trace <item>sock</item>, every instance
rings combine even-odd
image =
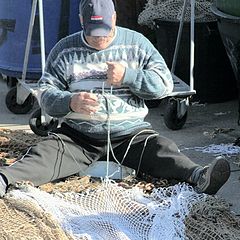
[[[199,177],[200,177],[202,172],[204,168],[202,167],[196,167],[193,171],[189,179],[189,182],[195,184],[197,184],[198,179],[199,181]]]
[[[5,180],[4,179],[4,175],[3,177],[0,173],[0,197],[3,197],[5,195],[7,187],[7,184]]]

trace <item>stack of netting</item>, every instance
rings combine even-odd
[[[53,184],[47,184],[39,189],[22,183],[15,188],[10,190],[4,199],[0,199],[0,239],[48,240],[80,239],[89,240],[105,239],[110,240],[176,240],[180,239],[201,240],[240,240],[240,219],[230,211],[229,205],[221,199],[203,194],[198,194],[189,186],[185,184],[170,186],[167,181],[162,181],[160,185],[151,184],[151,189],[147,183],[144,191],[141,187],[142,184],[121,184],[107,180],[102,183],[92,183],[88,177],[81,178],[76,177],[67,181]],[[7,154],[4,158],[8,159],[21,155],[23,150],[41,140],[37,136],[19,131],[13,131],[1,129],[0,151]]]
[[[138,23],[141,25],[146,25],[152,28],[154,28],[154,23],[153,23],[155,19],[159,19],[169,21],[180,21],[182,14],[184,4],[184,0],[148,0],[144,10],[141,12],[138,18]],[[212,4],[213,0],[196,0],[195,3],[195,21],[198,22],[214,21],[216,19],[212,12],[211,13],[210,7]],[[184,18],[184,21],[188,22],[190,21],[191,11],[191,7],[190,3],[191,1],[190,0],[187,2],[187,6]]]
[[[5,230],[0,230],[0,239],[70,239],[98,240],[102,239],[113,240],[179,240],[177,239],[206,240],[228,239],[235,240],[240,239],[240,219],[231,212],[228,205],[222,200],[215,197],[202,194],[198,194],[189,186],[185,184],[180,184],[164,188],[155,189],[148,195],[143,193],[140,189],[135,187],[128,189],[122,187],[111,181],[105,180],[98,188],[82,193],[60,193],[50,194],[28,185],[20,185],[18,189],[14,189],[10,191],[4,200],[1,200],[0,208],[0,228]]]

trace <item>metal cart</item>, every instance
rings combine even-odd
[[[26,79],[27,69],[29,56],[30,52],[30,48],[35,17],[36,13],[37,5],[38,2],[39,10],[39,18],[40,34],[41,62],[42,72],[45,65],[45,49],[43,17],[43,9],[42,0],[33,0],[30,20],[26,45],[24,58],[23,69],[21,78],[15,78],[13,83],[11,80],[13,79],[7,79],[7,84],[13,87],[9,91],[6,96],[6,100],[5,102],[8,109],[12,112],[16,114],[24,114],[29,112],[32,108],[34,104],[35,100],[35,96],[37,93],[37,87],[36,80],[32,80]]]
[[[173,79],[174,83],[174,87],[173,92],[168,95],[163,97],[166,98],[167,102],[164,113],[164,122],[166,126],[170,129],[174,130],[178,130],[182,128],[186,122],[189,104],[189,100],[192,95],[196,94],[196,91],[194,89],[194,51],[195,46],[194,41],[195,5],[195,0],[184,0],[182,13],[181,14],[181,19],[179,25],[176,43],[172,63],[171,72]],[[180,41],[182,36],[184,20],[188,3],[192,4],[191,5],[190,30],[190,85],[188,85],[181,79],[175,75],[175,69],[180,45]]]
[[[45,65],[45,45],[44,28],[43,5],[43,0],[33,0],[32,5],[31,14],[29,24],[28,33],[25,51],[23,67],[22,76],[23,77],[15,79],[17,80],[16,86],[10,89],[6,96],[6,100],[5,100],[7,108],[12,112],[16,114],[23,114],[27,113],[31,110],[35,103],[35,99],[39,100],[39,92],[36,80],[26,79],[28,62],[29,60],[30,48],[33,30],[36,13],[37,7],[38,5],[39,19],[40,38],[41,60],[41,68],[43,73]],[[29,123],[30,127],[34,133],[43,136],[47,135],[48,132],[54,129],[58,126],[58,120],[51,117],[46,114],[39,108],[33,112],[30,118]]]

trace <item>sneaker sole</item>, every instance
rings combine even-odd
[[[228,179],[230,175],[230,167],[228,162],[224,159],[215,159],[209,168],[208,173],[206,176],[206,178],[207,182],[205,187],[201,189],[204,193],[213,195],[217,193],[218,191],[224,184]]]

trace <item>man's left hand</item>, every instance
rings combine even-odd
[[[107,62],[108,67],[107,74],[107,83],[110,85],[117,86],[121,86],[124,76],[125,71],[125,67],[121,64],[114,62]]]

